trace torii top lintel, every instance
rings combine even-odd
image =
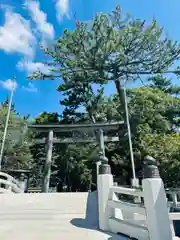
[[[43,132],[48,132],[51,130],[54,132],[68,132],[81,130],[79,131],[97,130],[101,129],[104,130],[118,130],[120,125],[124,124],[123,120],[118,122],[110,122],[104,123],[86,124],[54,124],[48,125],[50,124],[45,125],[37,124],[28,125],[28,128],[34,131]]]

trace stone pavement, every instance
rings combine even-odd
[[[95,192],[93,193],[71,193],[27,194],[1,194],[0,199],[0,239],[7,240],[17,239],[20,240],[66,240],[64,239],[71,240],[127,240],[126,238],[111,234],[112,233],[103,233],[97,229],[98,220],[96,194]]]

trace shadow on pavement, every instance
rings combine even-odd
[[[110,233],[106,233],[98,229],[98,202],[97,191],[93,191],[95,192],[89,192],[87,201],[86,212],[86,217],[85,219],[79,218],[72,219],[71,222],[72,225],[77,227],[82,228],[93,230],[109,235],[110,236],[106,239],[109,240],[127,240],[129,239],[123,236]]]

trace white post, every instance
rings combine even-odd
[[[112,174],[102,174],[98,175],[98,198],[99,216],[99,228],[102,230],[107,231],[111,230],[109,228],[109,217],[112,217],[113,213],[113,210],[109,207],[108,206],[108,200],[112,199],[112,194],[111,189],[113,186],[113,178]]]
[[[177,193],[175,192],[174,191],[172,195],[173,201],[173,207],[177,207],[178,203],[177,197]]]
[[[102,155],[105,156],[105,150],[104,141],[104,137],[103,130],[101,129],[99,129],[98,137],[99,139],[99,148],[101,153],[102,151]]]
[[[134,178],[132,179],[131,180],[131,186],[136,188],[140,187],[139,180],[138,178]],[[134,203],[141,203],[141,197],[134,197]]]
[[[132,144],[131,130],[129,118],[129,113],[127,99],[126,89],[125,84],[125,80],[124,83],[122,87],[123,87],[124,103],[125,111],[125,115],[127,128],[128,138],[129,143],[130,155],[132,170],[133,179],[136,179],[135,167],[134,156]]]
[[[173,239],[170,226],[169,214],[168,211],[165,191],[163,182],[161,178],[159,177],[159,173],[158,169],[155,165],[154,163],[154,159],[148,156],[145,160],[146,165],[144,169],[144,178],[142,182],[144,198],[144,202],[146,210],[147,218],[147,224],[149,232],[150,240],[171,240]]]
[[[8,184],[4,187],[8,190],[11,191],[12,187],[12,185],[8,185]],[[7,177],[7,181],[11,183],[12,183],[12,177]]]
[[[98,175],[96,175],[98,179],[99,172],[99,168],[101,164],[101,161],[97,161],[99,162],[96,162],[96,173]]]
[[[13,96],[13,95],[15,88],[16,79],[14,76],[13,84],[10,95],[9,103],[8,104],[8,109],[6,119],[4,131],[3,135],[1,148],[0,153],[0,170],[1,168],[2,162],[4,149],[6,137],[7,136],[7,132],[9,120],[11,109],[12,102]]]
[[[99,172],[98,179],[97,184],[98,182],[98,202],[99,222],[99,227],[101,230],[108,231],[110,230],[109,225],[109,218],[113,216],[113,209],[108,206],[108,200],[112,199],[112,193],[111,189],[113,186],[113,176],[112,176],[110,167],[108,164],[108,160],[102,152],[100,158],[100,159],[102,163],[101,164],[99,167]]]
[[[99,130],[96,136],[97,136],[98,141],[99,145],[99,151],[100,157],[105,157],[105,153],[104,140],[104,136],[103,131],[104,130],[100,129]],[[101,161],[100,160],[96,162],[96,168],[97,178],[99,174],[99,168],[101,164]]]
[[[27,179],[23,173],[22,173],[19,180],[18,181],[19,184],[18,184],[20,188],[22,191],[23,194],[26,190],[27,186]]]

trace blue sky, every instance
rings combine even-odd
[[[45,59],[39,48],[39,44],[48,41],[52,41],[62,34],[65,28],[73,29],[75,24],[74,15],[81,21],[87,21],[92,19],[96,12],[110,12],[118,4],[120,4],[123,12],[130,12],[134,17],[143,19],[150,21],[154,17],[158,20],[159,24],[164,27],[165,31],[170,38],[180,41],[180,31],[179,27],[180,17],[179,11],[180,7],[180,0],[153,0],[149,1],[141,0],[47,0],[41,0],[37,1],[31,0],[1,0],[0,11],[0,102],[4,100],[9,94],[9,90],[12,86],[13,75],[17,77],[17,86],[13,100],[18,112],[24,115],[30,113],[32,118],[41,112],[46,111],[52,112],[56,111],[60,113],[62,110],[59,101],[62,97],[60,93],[56,92],[56,88],[61,80],[53,81],[37,81],[33,82],[27,80],[26,76],[37,68],[47,71],[41,62]],[[111,94],[114,90],[113,86],[106,87],[106,94]],[[178,83],[175,78],[173,82]]]

